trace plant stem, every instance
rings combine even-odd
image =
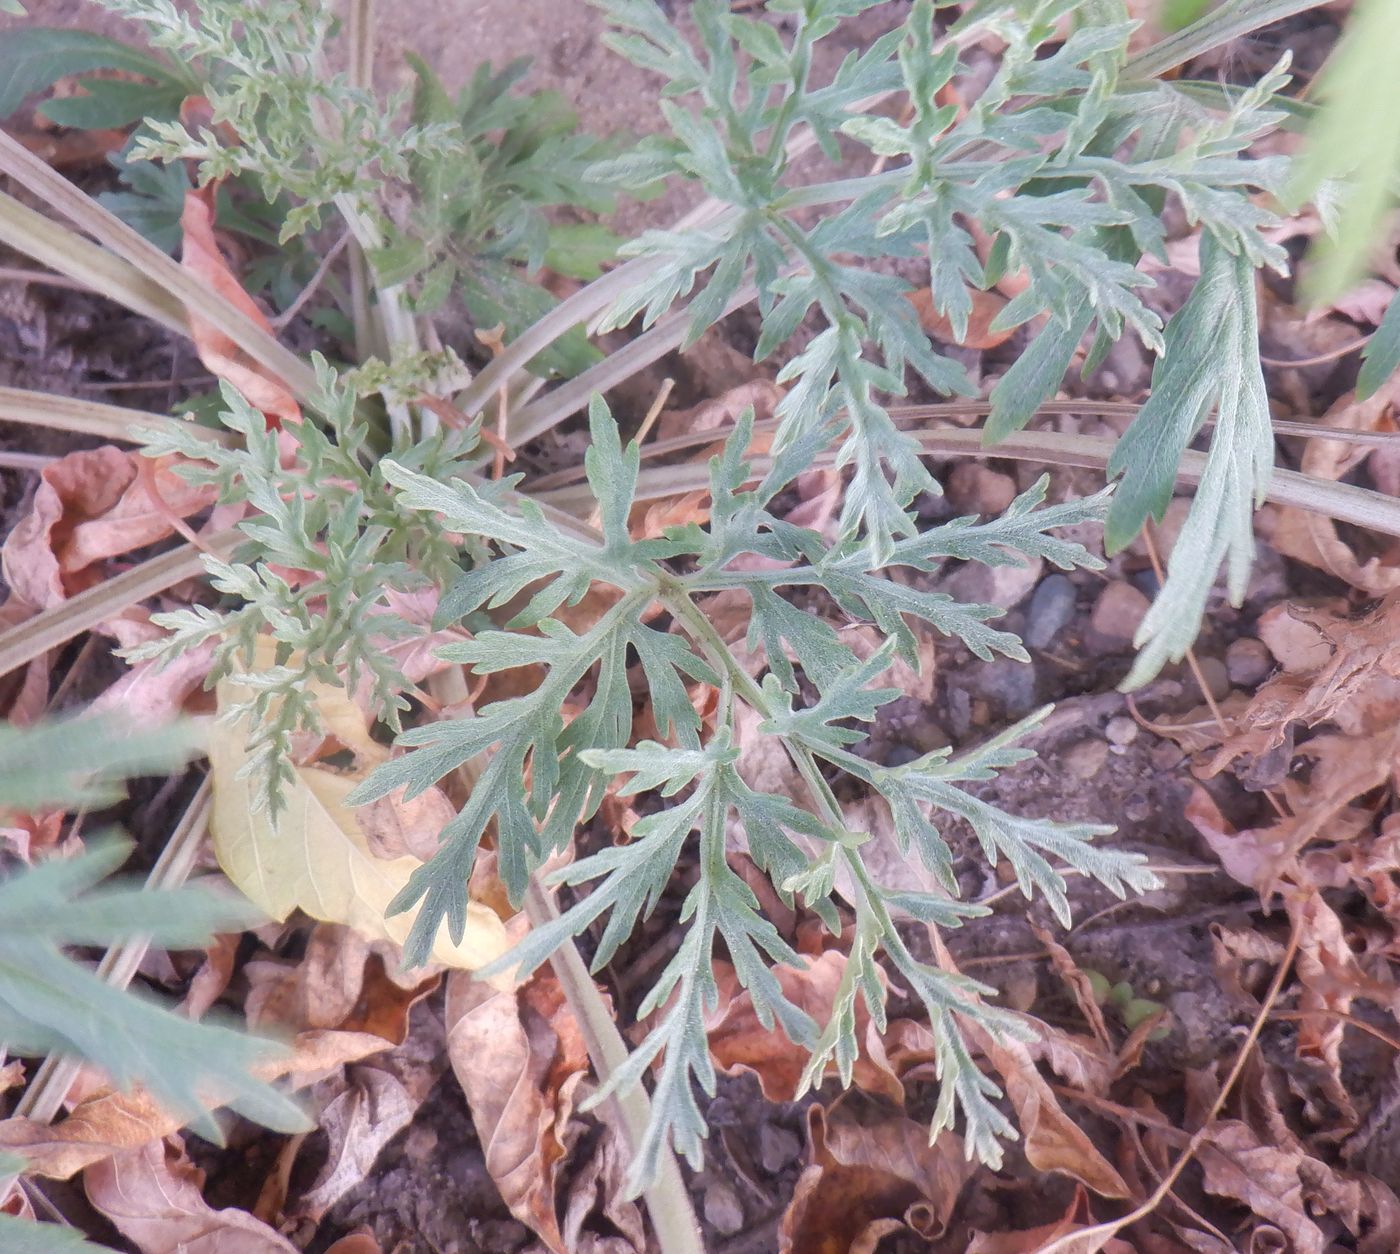
[[[578,1022],[597,1078],[604,1084],[625,1061],[629,1052],[614,1020],[571,939],[563,943],[550,958],[551,965]],[[657,1178],[643,1193],[661,1254],[705,1254],[700,1231],[677,1160],[668,1146],[660,1151]],[[615,1091],[610,1099],[634,1155],[650,1121],[650,1101],[642,1084]],[[553,895],[532,876],[526,891],[524,907],[532,925],[538,928],[559,918]]]

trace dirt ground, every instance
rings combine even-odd
[[[1197,651],[1200,674],[1178,665],[1131,700],[1115,690],[1131,663],[1132,607],[1156,590],[1151,556],[1140,543],[1114,558],[1104,572],[1014,574],[988,591],[1010,611],[1001,625],[1034,641],[1031,664],[977,661],[959,646],[938,642],[935,692],[887,706],[877,727],[875,750],[892,763],[943,745],[973,744],[1049,702],[1057,710],[1027,741],[1040,756],[1007,772],[983,793],[1016,812],[1120,826],[1120,842],[1184,873],[1168,877],[1164,889],[1126,905],[1079,882],[1072,893],[1078,924],[1062,942],[1078,964],[1167,1008],[1171,1030],[1146,1046],[1142,1071],[1164,1079],[1214,1065],[1238,1038],[1255,1002],[1219,978],[1219,931],[1259,924],[1257,896],[1230,877],[1185,813],[1194,782],[1179,738],[1151,730],[1200,720],[1204,703],[1252,693],[1273,669],[1258,655],[1258,617],[1282,600],[1341,594],[1343,586],[1262,546],[1248,598],[1237,610],[1216,589]],[[396,1254],[505,1254],[543,1248],[508,1211],[493,1184],[461,1090],[442,1060],[443,1010],[439,996],[415,1007],[412,1038],[436,1080],[412,1123],[383,1149],[369,1177],[336,1204],[304,1247],[315,1254],[363,1224]],[[385,86],[401,82],[401,50],[419,51],[454,88],[481,62],[533,57],[529,83],[562,91],[594,132],[643,131],[656,123],[656,82],[607,52],[599,13],[588,4],[554,0],[381,3],[377,75]],[[0,283],[0,383],[159,407],[171,398],[171,387],[155,388],[148,403],[123,385],[183,377],[198,368],[182,347],[133,318],[117,318],[86,295]],[[704,1172],[690,1174],[690,1188],[713,1254],[757,1254],[777,1248],[777,1227],[805,1160],[806,1105],[764,1101],[752,1076],[725,1077],[705,1112],[713,1130]],[[1052,1022],[1074,1020],[1074,1004],[1043,952],[1035,927],[1054,926],[1049,912],[1012,894],[952,938],[953,955],[963,970]],[[1384,1113],[1394,1086],[1389,1052],[1363,1040],[1348,1057],[1352,1099],[1376,1112],[1350,1156],[1399,1189],[1400,1173]],[[695,404],[759,371],[744,356],[746,325],[739,317],[702,370],[672,361],[661,367],[683,379],[676,405]],[[1324,367],[1269,372],[1279,404],[1321,413],[1352,384],[1352,357]],[[1040,469],[994,458],[928,510],[930,520],[985,504],[1009,484],[1024,489]],[[1058,1178],[1038,1200],[989,1190],[974,1201],[982,1227],[1062,1213],[1073,1186]],[[250,1206],[264,1154],[252,1147],[247,1164],[206,1147],[199,1152],[220,1205]],[[1083,395],[1105,399],[1142,397],[1151,373],[1147,354],[1124,345]],[[28,0],[33,21],[121,34],[123,25],[78,0]],[[1263,61],[1282,41],[1314,65],[1334,32],[1326,23],[1262,34],[1248,52]],[[969,831],[949,832],[963,856],[956,869],[972,897],[985,897],[1004,883],[986,869]],[[625,972],[677,923],[679,899],[669,900],[613,965]],[[669,221],[686,207],[680,191],[622,212],[620,230]],[[858,46],[901,20],[905,4],[879,7],[853,26],[845,47]],[[1231,782],[1218,790],[1240,826],[1264,813],[1261,796]],[[0,510],[11,520],[28,498],[32,475],[0,473]],[[966,355],[976,377],[997,376],[1019,348],[1015,339],[998,349]],[[1264,1031],[1265,1055],[1288,1067],[1297,1030],[1283,1021]],[[1056,471],[1051,494],[1081,493],[1099,486],[1087,472]],[[1287,325],[1265,326],[1284,357],[1301,355]],[[880,1245],[881,1251],[943,1248],[904,1236]],[[23,447],[48,453],[82,445],[55,437],[37,448],[27,434]],[[314,1135],[292,1184],[318,1167]],[[936,1084],[911,1090],[910,1109],[933,1102]],[[1106,419],[1084,418],[1073,429],[1092,434],[1109,430]],[[987,572],[957,569],[945,578],[966,583]],[[103,663],[89,659],[92,686],[100,686]],[[120,1237],[96,1225],[93,1232],[119,1247]],[[957,464],[936,468],[949,483]],[[1181,299],[1166,283],[1163,301]]]

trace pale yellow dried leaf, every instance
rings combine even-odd
[[[224,872],[248,898],[278,921],[298,909],[319,920],[343,924],[372,939],[386,939],[402,946],[413,924],[415,911],[386,917],[388,906],[422,862],[411,856],[376,858],[346,798],[363,776],[343,775],[315,766],[297,767],[285,790],[284,805],[274,818],[266,808],[254,810],[254,782],[239,775],[248,760],[246,724],[219,720],[211,732],[209,750],[213,788],[212,831],[216,856]],[[509,948],[504,926],[493,910],[471,901],[462,940],[454,944],[442,928],[431,955],[441,965],[467,970],[479,969]],[[225,709],[245,696],[241,688],[224,680],[218,690],[220,709]]]

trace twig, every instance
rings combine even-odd
[[[554,952],[549,961],[581,1030],[596,1077],[604,1084],[627,1058],[628,1049],[571,937]],[[700,1231],[677,1161],[668,1145],[660,1150],[657,1179],[643,1193],[661,1254],[704,1254]],[[644,1088],[640,1086],[615,1093],[611,1101],[632,1154],[640,1144],[650,1120],[650,1103]],[[532,876],[526,888],[524,911],[533,928],[544,926],[559,916],[552,895]],[[446,704],[463,700],[467,695],[466,667],[453,665],[428,680],[436,696]],[[463,786],[470,788],[474,782],[469,765],[456,771]]]
[[[1151,1195],[1139,1206],[1127,1215],[1057,1239],[1041,1249],[1038,1254],[1095,1254],[1112,1237],[1130,1225],[1150,1216],[1170,1193],[1187,1166],[1191,1163],[1210,1134],[1214,1123],[1237,1082],[1265,1024],[1271,1015],[1285,979],[1298,952],[1302,928],[1300,920],[1295,918],[1288,944],[1258,1013],[1215,1100],[1183,1152]]]
[[[614,1020],[572,941],[568,941],[551,956],[551,965],[582,1032],[596,1076],[604,1084],[626,1060],[629,1052]],[[668,1146],[661,1151],[656,1181],[643,1191],[661,1254],[705,1254],[699,1227],[675,1155]],[[611,1099],[633,1154],[640,1144],[650,1121],[650,1102],[642,1085],[616,1091]],[[525,910],[533,926],[540,927],[559,917],[552,895],[532,877],[525,896]]]
[[[351,241],[353,236],[347,229],[324,256],[310,279],[287,308],[270,321],[273,330],[279,332],[288,325],[320,287],[334,262]]]
[[[1262,353],[1259,355],[1261,363],[1280,368],[1298,368],[1324,364],[1333,361],[1365,347],[1372,340],[1373,334],[1367,334],[1345,345],[1311,357],[1295,359],[1281,359],[1270,357]]]

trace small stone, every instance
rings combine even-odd
[[[723,1180],[714,1180],[706,1188],[703,1203],[703,1211],[706,1221],[718,1232],[724,1235],[731,1235],[743,1229],[745,1220],[742,1205],[735,1191]]]
[[[1248,637],[1235,640],[1227,649],[1225,661],[1230,683],[1245,688],[1254,688],[1273,670],[1273,659],[1266,645],[1260,640]]]
[[[430,1158],[438,1145],[439,1139],[437,1132],[430,1126],[415,1123],[410,1130],[404,1142],[405,1155],[413,1161],[420,1163]]]
[[[760,1163],[765,1171],[775,1175],[797,1159],[801,1151],[801,1143],[795,1135],[786,1129],[767,1122],[759,1128],[758,1153]]]
[[[977,462],[964,461],[955,468],[946,485],[948,499],[958,513],[998,516],[1004,512],[1016,496],[1016,484],[1012,478]]]
[[[1159,771],[1164,772],[1175,769],[1183,760],[1185,755],[1182,749],[1172,741],[1163,740],[1153,747],[1151,754],[1151,761],[1154,768]]]
[[[1168,505],[1162,520],[1153,525],[1152,539],[1159,560],[1165,565],[1171,554],[1178,536],[1191,509],[1192,500],[1182,497],[1176,497]],[[1148,558],[1149,551],[1145,534],[1140,534],[1130,544],[1127,551],[1141,558]]]
[[[1091,614],[1091,626],[1101,636],[1111,641],[1131,642],[1150,606],[1146,596],[1130,584],[1122,581],[1114,581],[1105,586],[1096,601]]]
[[[1026,611],[1027,621],[1024,639],[1028,646],[1040,649],[1048,648],[1073,619],[1076,605],[1076,587],[1065,574],[1054,573],[1044,578],[1036,587]]]
[[[1139,727],[1136,720],[1122,714],[1111,719],[1105,728],[1105,734],[1110,744],[1119,748],[1124,748],[1137,739],[1139,732]]]
[[[1062,760],[1065,768],[1076,778],[1087,781],[1096,777],[1107,761],[1109,750],[1108,742],[1095,738],[1088,738],[1077,743],[1065,753]]]
[[[1156,572],[1150,568],[1135,572],[1130,577],[1130,583],[1151,600],[1159,594],[1161,589],[1161,582]]]
[[[1217,658],[1206,656],[1198,658],[1198,666],[1209,696],[1218,701],[1226,699],[1231,689],[1231,684],[1225,663]],[[1200,690],[1200,685],[1193,670],[1188,670],[1187,691],[1198,700],[1205,700]]]
[[[1016,555],[1013,565],[988,566],[978,562],[966,562],[943,578],[939,589],[964,604],[994,605],[1008,611],[1019,603],[1039,581],[1044,562],[1039,556]]]

